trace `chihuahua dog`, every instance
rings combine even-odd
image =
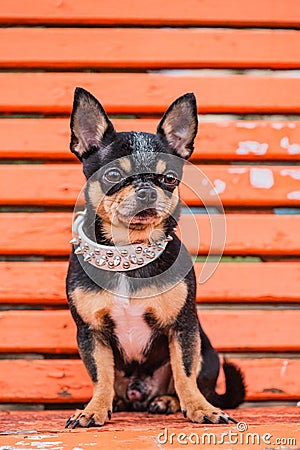
[[[224,423],[235,422],[223,409],[236,407],[244,401],[245,391],[243,377],[239,369],[225,360],[223,366],[226,382],[225,394],[217,394],[215,389],[220,367],[219,358],[199,322],[195,301],[196,291],[195,275],[190,256],[174,231],[181,212],[178,191],[185,160],[191,156],[198,125],[195,95],[189,93],[180,97],[168,108],[158,126],[156,134],[141,132],[117,132],[98,100],[82,88],[76,88],[71,121],[71,150],[83,164],[83,171],[87,180],[85,188],[85,211],[76,216],[73,226],[74,237],[67,279],[67,294],[71,313],[78,329],[77,336],[79,352],[93,383],[93,397],[84,409],[76,411],[67,421],[66,427],[102,426],[114,411],[128,410],[167,414],[181,411],[189,420],[199,423]]]

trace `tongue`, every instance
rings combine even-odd
[[[148,209],[140,212],[131,219],[131,223],[145,222],[150,223],[153,221],[155,221],[157,215],[155,209]]]

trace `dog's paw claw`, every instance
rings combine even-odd
[[[230,421],[236,424],[239,422],[237,421],[236,420],[229,416],[227,416],[228,421]]]
[[[192,409],[187,408],[187,416],[191,421],[196,423],[213,424],[229,424],[229,421],[235,422],[234,419],[230,418],[228,414],[219,409],[212,406],[208,408],[203,409],[200,407],[195,406],[195,408],[191,410]]]
[[[219,419],[218,423],[222,423],[229,424],[228,418],[223,416],[220,416]]]
[[[79,419],[78,419],[74,421],[71,427],[73,429],[74,429],[78,426],[80,426],[80,422]]]
[[[100,408],[95,412],[88,408],[84,410],[78,410],[67,420],[65,428],[69,428],[74,429],[78,427],[84,427],[103,426],[107,418],[111,419],[111,410],[105,410]]]
[[[159,406],[160,405],[156,404],[151,403],[148,408],[147,411],[152,414],[158,413],[159,411],[158,412],[159,408]]]
[[[68,418],[67,422],[66,420],[65,428],[68,428],[69,426],[73,421],[73,419],[72,418]]]
[[[87,427],[91,427],[95,426],[95,421],[93,415],[89,420],[87,424]]]
[[[214,424],[214,422],[207,416],[203,416],[203,423],[208,424]]]

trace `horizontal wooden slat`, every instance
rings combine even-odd
[[[108,68],[200,68],[207,67],[216,68],[220,67],[227,68],[300,68],[300,31],[284,30],[276,31],[272,30],[184,29],[81,29],[2,28],[0,32],[0,68],[61,68],[65,69]],[[91,45],[91,41],[101,43],[101,52],[98,46]]]
[[[300,223],[300,216],[281,216],[245,214],[239,215],[226,215],[226,228],[227,232],[224,250],[224,254],[258,255],[256,254],[269,255],[280,254],[288,256],[299,254],[300,247],[297,242],[297,228]],[[217,237],[217,242],[213,241],[212,247],[214,247],[213,253],[219,253],[222,241],[223,216],[216,217],[210,216],[211,224],[206,216],[202,216],[184,215],[180,223],[180,227],[184,242],[188,248],[192,253],[204,253],[210,248],[208,247],[212,236]],[[197,243],[200,235],[200,249]]]
[[[300,351],[300,336],[299,331],[300,310],[283,310],[279,311],[263,310],[200,310],[199,315],[203,326],[215,347],[220,351]],[[35,352],[44,353],[76,353],[77,349],[75,327],[69,311],[2,311],[0,315],[0,351],[11,353]]]
[[[100,3],[96,0],[88,0],[83,3],[79,0],[65,0],[63,5],[49,0],[12,0],[8,1],[0,0],[0,6],[1,14],[0,23],[17,25],[24,24],[112,24],[118,24],[167,25],[223,25],[246,26],[269,26],[294,27],[300,24],[298,4],[297,0],[287,0],[283,3],[279,0],[261,0],[258,4],[256,1],[250,2],[241,2],[237,0],[231,0],[224,2],[213,0],[198,1],[194,0],[187,2],[180,0],[173,0],[171,9],[169,4],[155,0],[150,3],[146,1],[131,0],[123,3],[115,0],[105,3]]]
[[[71,236],[71,227],[72,215],[68,213],[2,213],[0,224],[0,253],[8,255],[68,255],[70,250],[69,240]],[[275,255],[279,254],[288,256],[300,254],[300,236],[298,232],[300,225],[300,216],[277,216],[261,214],[226,215],[227,229],[227,235],[224,253],[231,255],[237,254],[244,255]],[[210,218],[212,221],[214,234],[220,237],[213,246],[216,254],[222,250],[224,230],[224,216],[183,215],[180,222],[180,229],[183,240],[192,253],[206,254],[209,250],[211,245],[211,227]],[[201,232],[200,248],[198,251],[199,229]]]
[[[300,265],[296,262],[292,263],[221,263],[211,278],[204,283],[197,286],[197,301],[200,302],[271,302],[293,302],[298,303],[300,296]],[[195,267],[197,280],[200,280],[200,275],[203,265],[196,262]]]
[[[173,99],[191,90],[197,95],[199,112],[216,113],[296,113],[300,111],[300,78],[284,77],[239,75],[207,76],[201,75],[197,76],[157,74],[77,73],[0,73],[0,113],[20,113],[68,114],[71,110],[75,86],[81,86],[92,92],[103,104],[108,113],[125,114],[162,114]]]
[[[296,166],[257,166],[253,167],[245,166],[214,166],[200,165],[196,166],[186,165],[180,190],[183,204],[194,206],[204,205],[209,206],[216,204],[218,195],[224,206],[299,206],[300,194],[300,168]],[[74,205],[79,193],[84,186],[85,180],[80,165],[52,164],[54,165],[0,165],[0,205]]]
[[[290,263],[221,263],[210,279],[203,284],[197,286],[197,301],[201,303],[212,302],[275,302],[279,303],[288,302],[298,303],[300,299],[300,263],[294,262]],[[0,303],[20,304],[25,303],[38,305],[43,304],[60,305],[66,303],[65,292],[65,280],[67,269],[67,262],[0,262]],[[199,280],[203,264],[195,263],[197,281]],[[209,263],[213,270],[214,265]]]
[[[62,403],[85,402],[90,399],[92,391],[91,382],[81,361],[75,360],[33,360],[29,361],[15,360],[0,360],[0,401],[13,403],[20,402],[34,403],[38,402],[47,403]],[[273,358],[271,359],[232,359],[233,362],[239,365],[245,374],[248,392],[246,397],[247,401],[256,400],[298,400],[300,393],[299,389],[298,376],[300,368],[300,360]]]
[[[230,159],[239,160],[300,160],[300,123],[296,121],[223,121],[214,122],[200,122],[196,143],[196,147],[192,159],[211,160],[226,160]],[[62,159],[78,161],[69,149],[70,134],[69,119],[51,119],[0,119],[0,158],[41,159],[49,160]],[[114,119],[113,123],[118,131],[129,131],[133,130],[150,132],[154,133],[158,124],[158,120],[146,119]]]

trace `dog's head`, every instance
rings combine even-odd
[[[198,125],[195,95],[189,93],[178,98],[167,110],[158,126],[156,134],[141,132],[125,132],[117,133],[103,108],[96,98],[83,89],[77,88],[75,92],[71,123],[71,151],[82,161],[84,173],[87,179],[86,196],[87,208],[93,208],[101,222],[103,231],[107,239],[124,243],[129,240],[133,242],[148,240],[150,233],[157,229],[165,232],[169,224],[177,221],[180,208],[178,193],[178,186],[181,180],[184,161],[191,155]]]

